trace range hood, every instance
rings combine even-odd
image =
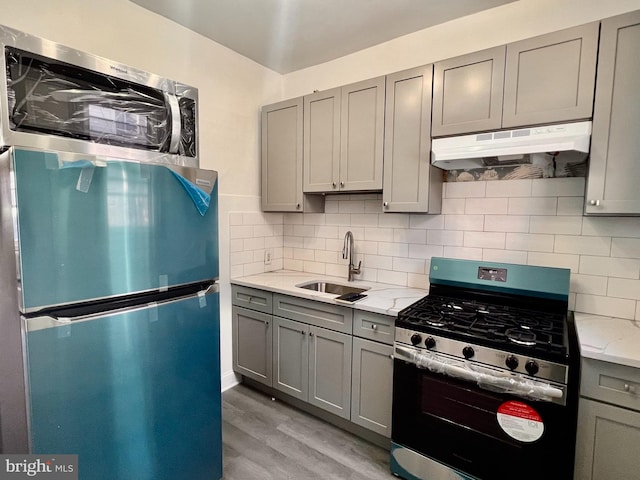
[[[574,151],[588,153],[590,145],[591,121],[572,123],[538,126],[513,130],[504,130],[453,137],[432,139],[432,165],[445,170],[480,168],[490,166],[506,166],[527,163],[530,155],[551,152]]]

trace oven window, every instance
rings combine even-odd
[[[168,152],[171,132],[170,111],[161,91],[130,82],[10,47],[5,47],[10,126],[12,130],[48,134],[86,140],[98,143]]]
[[[393,441],[460,471],[479,478],[489,478],[493,480],[530,480],[550,477],[550,472],[558,474],[552,478],[571,478],[573,467],[573,446],[575,439],[570,420],[571,416],[564,406],[547,402],[534,402],[515,397],[511,395],[484,390],[474,384],[427,371],[396,358],[394,365],[394,379],[392,433]],[[544,432],[535,442],[523,442],[515,439],[504,431],[498,422],[498,408],[510,400],[525,403],[541,417]]]

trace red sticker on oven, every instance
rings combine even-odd
[[[528,405],[524,403],[516,401],[507,401],[498,407],[497,416],[498,422],[503,431],[513,438],[522,442],[528,443],[536,441],[543,435],[544,429],[544,425],[538,412]]]

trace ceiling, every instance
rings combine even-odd
[[[205,36],[273,70],[283,74],[332,60],[413,32],[514,1],[510,0],[130,0],[135,3]]]

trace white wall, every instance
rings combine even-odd
[[[199,89],[200,162],[202,167],[217,170],[219,174],[221,286],[221,329],[223,386],[235,383],[231,363],[231,327],[229,269],[227,260],[229,253],[229,211],[259,211],[260,179],[259,150],[259,113],[261,105],[278,100],[282,94],[282,76],[208,39],[126,0],[0,0],[1,23],[7,26],[194,86]]]
[[[427,64],[433,62],[586,23],[640,8],[640,0],[521,0],[416,32],[336,60],[285,75],[284,98],[291,98],[334,87]]]

